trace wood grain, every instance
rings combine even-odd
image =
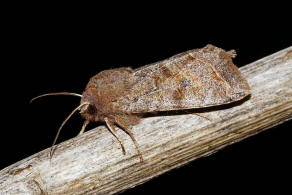
[[[118,133],[124,141],[127,154],[123,155],[119,144],[104,126],[101,126],[89,131],[82,135],[59,144],[51,161],[49,157],[49,148],[14,164],[0,171],[0,194],[113,194],[131,188],[167,171],[181,166],[193,160],[213,153],[224,147],[291,119],[292,115],[292,46],[239,69],[247,79],[252,90],[252,95],[242,101],[233,104],[205,109],[194,110],[186,112],[179,112],[163,113],[144,118],[141,123],[134,127],[133,132],[139,144],[145,162],[140,163],[134,146],[129,137],[120,129]],[[212,119],[211,121],[193,114],[195,112]]]

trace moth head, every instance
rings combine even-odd
[[[87,120],[92,121],[98,121],[99,119],[99,118],[97,114],[97,110],[94,104],[90,104],[88,101],[88,104],[86,104],[80,108],[80,114],[83,115],[81,116]]]
[[[98,95],[94,89],[90,88],[88,90],[88,88],[83,92],[80,105],[84,104],[85,105],[80,108],[80,112],[81,116],[87,120],[92,121],[98,121],[102,118],[100,115],[100,110],[101,108],[99,99]]]

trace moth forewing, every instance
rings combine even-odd
[[[250,94],[250,88],[245,78],[243,78],[238,69],[232,62],[233,52],[229,52],[211,45],[209,45],[201,49],[191,50],[154,64],[147,66],[143,70],[143,66],[133,73],[134,83],[133,87],[128,91],[126,96],[118,97],[117,104],[120,105],[119,109],[128,112],[138,113],[184,109],[199,108],[230,103],[241,99]]]

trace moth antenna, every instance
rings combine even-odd
[[[51,147],[50,154],[51,159],[54,151],[53,149],[54,149],[53,147],[55,144],[59,136],[61,130],[66,122],[70,119],[73,114],[81,108],[86,105],[87,105],[91,104],[89,102],[85,102],[81,104],[72,111],[66,118],[62,123],[59,128],[56,135],[52,145]]]
[[[48,96],[63,95],[77,96],[82,97],[82,95],[80,94],[68,92],[54,92],[52,93],[48,93],[40,95],[31,99],[30,102],[31,103],[35,100],[42,97]]]

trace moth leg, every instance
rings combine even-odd
[[[233,50],[227,51],[227,53],[231,58],[235,58],[237,55],[236,51],[232,49]]]
[[[141,152],[140,151],[139,146],[132,132],[131,128],[123,118],[117,117],[115,119],[117,124],[129,135],[133,142],[135,146],[135,147],[140,159],[140,162],[143,162],[143,157]]]
[[[82,135],[84,132],[87,125],[88,125],[90,121],[89,120],[85,120],[79,133],[77,136]]]
[[[202,114],[196,113],[190,112],[192,111],[187,110],[186,113],[199,116],[200,117],[204,118],[210,121],[212,121],[212,119]]]
[[[118,135],[114,125],[106,116],[104,119],[104,122],[105,120],[107,126],[112,134],[116,137],[120,144],[121,145],[122,151],[124,155],[126,154],[125,149],[120,137]]]
[[[195,113],[191,113],[194,115],[196,115],[203,118],[208,119],[206,120],[212,121],[212,119],[208,117],[201,114]]]

